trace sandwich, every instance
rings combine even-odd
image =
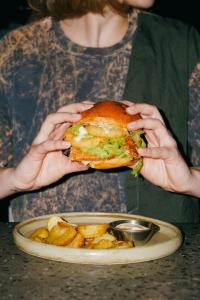
[[[65,132],[63,140],[71,142],[71,149],[65,153],[72,161],[80,162],[94,169],[107,169],[128,166],[133,166],[133,174],[137,176],[142,166],[142,157],[138,154],[137,149],[141,147],[146,147],[146,145],[143,134],[144,134],[143,130],[129,131],[127,127],[128,123],[132,122],[141,118],[139,114],[133,115],[126,114],[126,105],[122,103],[114,101],[106,100],[97,103],[91,108],[83,112],[81,120],[72,124]]]

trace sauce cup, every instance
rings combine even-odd
[[[119,240],[128,241],[132,242],[135,246],[140,246],[145,244],[151,239],[154,234],[160,230],[159,226],[151,222],[143,220],[119,220],[110,223],[109,231]]]

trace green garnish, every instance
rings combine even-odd
[[[73,125],[70,129],[71,133],[74,135],[78,135],[79,134],[79,130],[82,126],[82,124],[77,124],[79,125]]]
[[[137,145],[138,148],[146,148],[146,143],[144,139],[144,131],[142,130],[137,130],[135,131],[130,131],[130,134],[134,141]]]
[[[141,167],[142,169],[143,161],[141,157],[134,166],[131,172],[132,172],[133,175],[136,176],[139,174]]]
[[[109,138],[102,144],[100,144],[94,148],[90,149],[87,149],[87,153],[92,154],[90,155],[95,155],[99,157],[104,159],[116,156],[123,158],[129,156],[129,154],[124,151],[123,147],[125,143],[125,139],[124,137],[120,137],[118,138]],[[84,152],[84,149],[83,150]]]
[[[144,135],[144,131],[142,130],[138,130],[134,131],[131,131],[130,134],[137,146],[137,148],[145,148],[147,147],[147,143],[146,143]],[[134,166],[132,170],[132,174],[135,176],[137,176],[139,174],[140,170],[142,167],[143,163],[143,159],[141,157]]]

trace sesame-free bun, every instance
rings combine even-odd
[[[90,167],[96,169],[107,169],[121,167],[134,165],[137,161],[137,159],[133,160],[128,159],[126,158],[122,158],[116,157],[109,160],[95,161],[91,161],[90,163]]]
[[[126,111],[127,106],[119,102],[109,100],[105,100],[97,103],[91,108],[81,113],[82,117],[81,120],[75,123],[76,126],[83,126],[89,138],[83,138],[77,135],[75,138],[70,128],[66,130],[64,140],[70,141],[71,147],[69,158],[73,161],[77,161],[96,169],[106,169],[127,166],[134,164],[140,158],[137,152],[137,147],[130,135],[127,128],[128,123],[140,119],[140,114],[133,115],[129,115]],[[100,145],[106,143],[108,139],[118,139],[122,137],[125,139],[124,151],[125,151],[129,154],[127,157],[114,155],[108,158],[102,158],[90,151],[86,151],[89,149],[94,149]]]
[[[105,125],[114,127],[119,128],[127,128],[127,124],[141,118],[139,114],[134,115],[130,115],[126,113],[126,108],[128,107],[124,104],[120,102],[113,101],[107,100],[108,101],[104,101],[96,103],[93,107],[86,111],[82,112],[82,118],[80,122],[89,123],[93,125],[97,125],[97,127],[100,123],[98,122],[103,122]]]

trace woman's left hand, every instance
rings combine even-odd
[[[129,106],[126,111],[130,114],[134,114],[139,113],[143,118],[127,125],[129,130],[136,130],[142,128],[144,129],[146,139],[148,143],[148,147],[143,149],[138,149],[138,153],[143,157],[143,166],[141,170],[142,176],[152,183],[170,191],[183,193],[187,193],[188,187],[192,177],[190,169],[179,152],[176,141],[166,127],[163,119],[157,108],[154,106],[146,104],[134,104],[127,101],[122,101]]]

